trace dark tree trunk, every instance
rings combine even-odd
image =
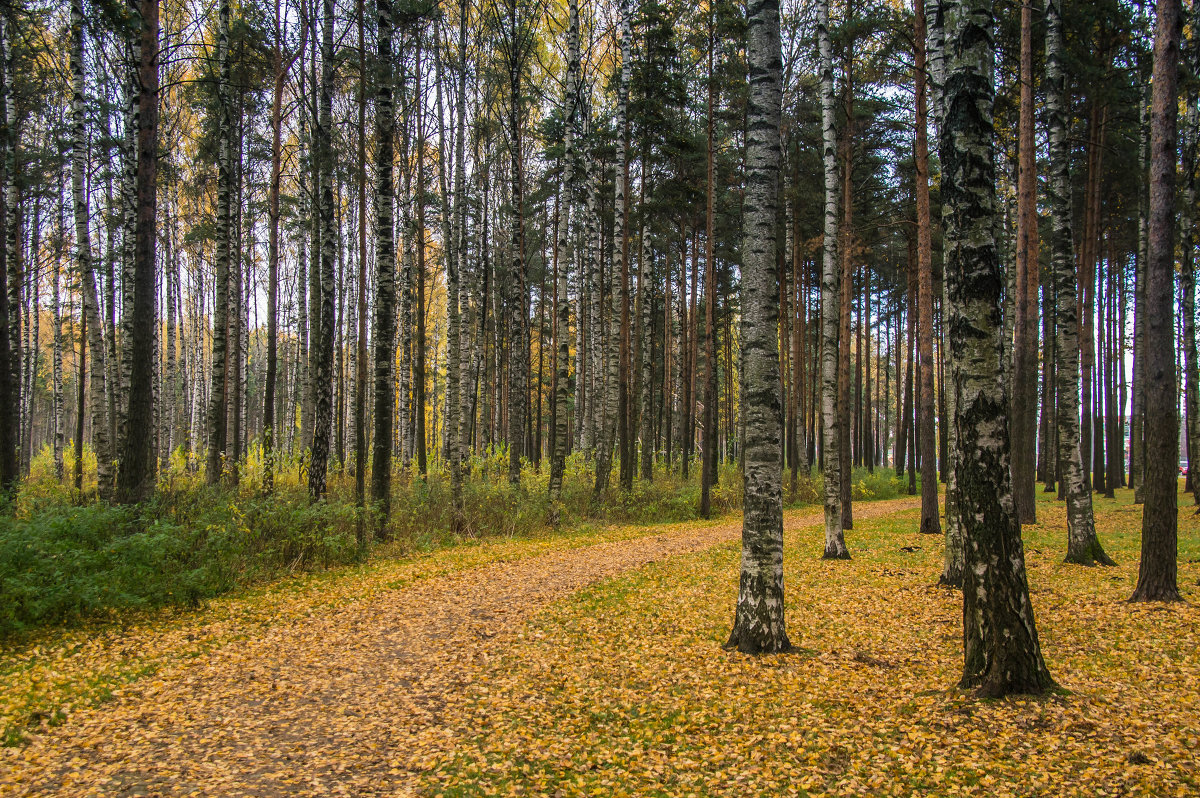
[[[718,435],[716,342],[715,338],[716,284],[714,257],[714,127],[715,123],[713,57],[715,45],[713,11],[710,7],[708,14],[707,130],[706,159],[705,286],[705,374],[703,397],[703,442],[701,472],[701,492],[700,515],[707,518],[711,513],[711,490],[716,477]]]
[[[395,129],[392,91],[393,27],[391,0],[376,0],[377,17],[376,104],[375,135],[376,141],[374,210],[375,214],[375,249],[376,292],[373,323],[374,369],[373,375],[374,429],[372,464],[371,497],[379,512],[379,535],[385,530],[390,507],[390,489],[395,389],[393,374],[395,355],[396,321],[395,311],[396,297],[395,252],[393,233],[393,141]]]
[[[1021,524],[1036,522],[1035,485],[1035,457],[1037,422],[1038,267],[1038,241],[1036,195],[1037,183],[1034,132],[1032,6],[1028,0],[1021,5],[1020,85],[1016,283],[1012,385],[1012,469],[1014,501],[1018,519]]]
[[[20,382],[15,377],[18,373],[19,349],[14,348],[12,334],[19,324],[20,308],[11,302],[7,286],[9,269],[8,230],[15,220],[8,218],[8,194],[14,182],[10,179],[9,138],[14,134],[9,123],[8,104],[11,100],[8,89],[11,77],[8,73],[8,60],[3,55],[7,50],[7,20],[0,20],[0,96],[0,126],[4,132],[1,141],[3,164],[0,168],[0,183],[6,195],[0,199],[0,274],[6,285],[0,287],[0,390],[0,496],[14,491],[20,477],[19,426]],[[77,459],[82,459],[78,448]]]
[[[133,502],[145,499],[154,489],[156,469],[152,435],[147,434],[147,428],[153,429],[156,327],[155,302],[156,296],[158,94],[159,11],[158,0],[139,0],[137,85],[137,115],[136,227],[133,264],[131,340],[125,343],[131,348],[128,415],[125,425],[126,438],[123,442],[121,465],[118,475],[117,496],[120,501]]]
[[[230,5],[228,0],[220,0],[217,50],[219,75],[218,96],[218,167],[215,236],[215,286],[213,314],[211,376],[208,413],[208,447],[206,465],[207,484],[215,485],[221,480],[225,466],[228,383],[229,272],[230,264],[230,229],[232,194],[232,177],[230,163],[231,112],[229,94],[230,73],[229,54]]]
[[[932,256],[927,133],[925,22],[924,0],[914,0],[915,21],[915,125],[916,201],[918,244],[918,297],[920,324],[918,329],[919,375],[921,386],[921,488],[922,504],[920,533],[941,534],[938,502],[937,445],[935,423],[934,373],[936,366],[933,356],[933,297]]]
[[[334,338],[335,334],[334,299],[336,240],[333,191],[332,100],[334,76],[334,56],[333,39],[334,17],[333,0],[323,0],[323,25],[318,117],[315,136],[317,168],[320,191],[318,221],[320,234],[318,327],[314,347],[314,399],[312,452],[307,489],[313,501],[322,498],[326,492],[326,480],[332,434]]]
[[[1132,601],[1180,601],[1177,583],[1177,505],[1178,413],[1174,337],[1174,251],[1178,64],[1181,28],[1180,0],[1161,0],[1157,5],[1151,114],[1150,183],[1145,299],[1145,349],[1140,353],[1144,365],[1145,425],[1145,484],[1140,567]]]

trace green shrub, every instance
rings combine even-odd
[[[164,493],[139,508],[55,505],[43,508],[32,516],[0,517],[0,638],[40,625],[73,621],[117,609],[195,603],[245,584],[297,570],[352,562],[360,555],[355,538],[357,515],[352,505],[298,501],[296,496],[242,499],[211,488]]]
[[[137,508],[74,504],[81,500],[69,486],[73,452],[67,451],[66,485],[55,479],[50,450],[39,453],[9,512],[0,507],[0,639],[44,624],[65,623],[121,609],[193,604],[229,590],[301,570],[320,569],[356,561],[370,552],[358,543],[359,528],[374,529],[373,509],[356,507],[352,472],[332,466],[327,499],[314,503],[308,499],[305,473],[298,458],[282,458],[273,494],[264,496],[261,485],[263,462],[256,443],[242,466],[237,488],[206,486],[197,460],[178,450],[173,454],[153,499]],[[385,531],[390,552],[426,551],[481,537],[547,533],[549,460],[537,468],[526,461],[517,484],[508,482],[508,451],[500,447],[470,459],[457,525],[448,474],[437,468],[421,479],[414,465],[397,464],[392,483],[391,511]],[[636,524],[688,521],[699,517],[700,487],[698,460],[692,460],[688,479],[656,462],[653,480],[635,479],[629,492],[619,487],[618,463],[613,463],[609,488],[599,503],[593,503],[595,461],[576,451],[566,459],[560,524],[567,528],[590,522]],[[907,488],[890,469],[855,470],[852,496],[857,500],[900,496]],[[722,463],[710,498],[714,515],[741,509],[743,480],[736,462]],[[820,472],[784,475],[784,500],[790,505],[818,504],[823,491]],[[85,449],[85,501],[95,492],[95,458]]]

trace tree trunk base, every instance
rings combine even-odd
[[[1046,672],[1019,675],[1008,673],[988,673],[979,681],[971,680],[971,684],[965,679],[960,683],[959,688],[972,690],[975,696],[981,698],[999,699],[1012,695],[1042,695],[1059,689],[1057,684]]]
[[[1172,603],[1185,601],[1175,586],[1160,584],[1139,584],[1128,601],[1131,603],[1152,602]]]
[[[958,574],[952,573],[948,574],[944,572],[939,578],[937,586],[957,590],[961,590],[963,585],[963,575],[960,571]]]
[[[1068,549],[1064,562],[1070,564],[1075,564],[1090,567],[1098,565],[1107,567],[1116,566],[1116,562],[1105,552],[1098,539],[1094,538],[1076,550]]]
[[[824,551],[821,558],[823,560],[850,560],[851,556],[844,544],[840,549],[834,548],[827,546]]]
[[[735,625],[728,640],[721,648],[728,650],[736,650],[741,653],[754,656],[762,654],[785,654],[794,652],[795,648],[790,642],[786,634],[768,637],[751,633],[749,629],[745,629]]]

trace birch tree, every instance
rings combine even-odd
[[[838,402],[840,307],[839,270],[836,253],[838,177],[836,157],[835,104],[832,53],[829,30],[829,0],[821,0],[818,6],[817,36],[819,53],[822,118],[822,144],[824,175],[824,223],[821,282],[821,382],[822,454],[824,462],[825,559],[846,559],[850,556],[844,540],[841,492],[841,469],[849,464],[842,464]]]
[[[1062,63],[1063,52],[1061,0],[1047,0],[1046,79],[1050,180],[1048,193],[1051,221],[1051,256],[1057,313],[1055,364],[1058,381],[1058,452],[1061,486],[1066,495],[1068,530],[1067,561],[1085,565],[1113,563],[1104,551],[1096,535],[1090,492],[1084,480],[1079,437],[1079,382],[1080,378],[1076,259],[1074,255],[1071,224],[1069,154],[1067,119],[1065,105],[1065,76]]]
[[[944,222],[946,245],[946,273],[950,296],[950,376],[959,391],[955,419],[960,447],[957,475],[966,537],[966,563],[964,587],[964,666],[961,684],[991,698],[1015,693],[1041,693],[1054,685],[1043,659],[1029,596],[1020,528],[1013,506],[1009,465],[1008,399],[1003,386],[1000,308],[1002,279],[995,236],[997,211],[992,110],[994,65],[992,0],[948,0],[946,13],[947,33],[945,103],[942,129]]]
[[[308,479],[308,488],[311,499],[317,500],[325,495],[332,428],[333,397],[332,393],[334,342],[335,259],[337,240],[334,217],[333,182],[334,178],[332,138],[332,101],[334,74],[334,51],[333,44],[334,10],[333,0],[323,0],[323,23],[318,115],[315,135],[317,168],[320,192],[318,217],[320,232],[319,279],[319,313],[320,323],[314,348],[315,382],[314,421],[312,451]]]
[[[784,612],[781,441],[782,427],[778,347],[777,214],[780,161],[781,74],[782,64],[778,0],[750,0],[747,9],[747,54],[750,90],[747,111],[745,224],[743,251],[741,337],[746,428],[741,572],[734,626],[726,647],[752,654],[781,652],[792,649],[785,629]]]
[[[561,521],[561,495],[569,433],[569,427],[566,407],[572,392],[570,381],[570,347],[568,333],[570,322],[570,304],[568,300],[568,265],[570,261],[570,221],[575,178],[574,134],[579,86],[580,62],[580,40],[578,0],[568,0],[567,63],[563,116],[564,132],[564,147],[558,230],[556,245],[558,269],[556,294],[557,312],[557,343],[555,389],[555,429],[549,481],[549,522],[555,526]]]
[[[393,25],[391,0],[376,0],[377,22],[376,96],[375,113],[375,258],[376,288],[373,323],[374,369],[373,375],[374,429],[372,460],[371,499],[378,507],[381,533],[390,511],[390,489],[395,391],[393,368],[395,357],[396,319],[395,249],[393,234],[393,142],[395,129],[392,90],[393,72]]]

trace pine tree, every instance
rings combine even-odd
[[[1161,0],[1157,5],[1151,114],[1150,175],[1145,300],[1145,347],[1143,351],[1145,404],[1145,478],[1141,554],[1138,581],[1131,599],[1135,601],[1176,601],[1180,599],[1177,583],[1177,501],[1178,411],[1174,348],[1174,244],[1176,172],[1178,64],[1182,18],[1179,0]]]
[[[1015,307],[1012,384],[1012,465],[1014,500],[1020,523],[1036,522],[1036,508],[1034,495],[1037,416],[1038,276],[1038,242],[1036,196],[1037,181],[1034,136],[1034,116],[1032,50],[1032,0],[1026,0],[1021,8],[1019,147],[1018,159],[1018,203],[1016,241]]]
[[[127,502],[140,501],[148,497],[155,487],[156,462],[152,436],[145,431],[153,428],[156,347],[157,199],[158,139],[158,95],[159,11],[158,0],[139,0],[138,39],[136,73],[137,94],[136,133],[136,221],[133,252],[130,322],[130,339],[124,343],[130,352],[127,414],[117,489],[118,499]]]
[[[233,177],[231,163],[231,146],[232,129],[230,93],[230,0],[220,0],[217,48],[218,76],[217,108],[218,120],[218,176],[215,232],[214,283],[211,376],[208,415],[208,447],[206,473],[208,484],[215,485],[221,480],[226,468],[227,420],[230,367],[228,353],[231,235]]]
[[[916,193],[918,268],[918,302],[920,323],[917,330],[918,368],[921,402],[921,488],[922,506],[920,532],[928,534],[941,534],[938,503],[936,456],[933,339],[932,258],[931,225],[929,199],[929,181],[926,86],[926,54],[925,50],[926,26],[923,0],[914,0],[915,20],[915,137]]]

